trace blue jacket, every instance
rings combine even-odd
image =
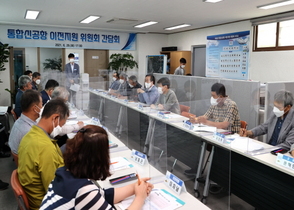
[[[138,94],[139,100],[140,102],[145,103],[148,105],[155,104],[157,101],[159,97],[159,95],[157,87],[154,85],[150,88],[152,89],[146,89],[145,87],[144,91],[146,92]]]
[[[44,90],[40,92],[41,94],[42,100],[42,104],[44,107],[44,104],[48,103],[46,102],[50,100],[50,98],[46,91]]]
[[[15,102],[15,107],[14,112],[16,113],[17,117],[21,117],[20,116],[22,112],[21,105],[21,97],[23,93],[24,92],[20,89],[18,89],[18,91],[16,95]]]

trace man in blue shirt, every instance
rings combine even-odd
[[[109,88],[109,92],[111,93],[119,89],[120,84],[119,80],[120,78],[118,73],[116,72],[114,72],[113,75],[112,79],[113,81],[110,86]]]
[[[274,99],[274,107],[273,112],[267,120],[266,122],[250,130],[240,129],[240,135],[243,136],[254,137],[262,135],[267,134],[266,143],[283,148],[287,150],[290,150],[291,145],[294,144],[294,121],[292,120],[294,117],[294,110],[292,109],[293,103],[293,96],[290,92],[285,90],[281,90],[275,94]]]
[[[142,103],[146,103],[148,105],[155,104],[157,101],[159,97],[159,93],[157,87],[153,84],[155,84],[155,77],[151,74],[147,74],[145,77],[145,86],[144,90],[140,89],[137,89],[139,101]]]
[[[21,105],[21,97],[23,93],[25,90],[32,89],[32,86],[30,77],[26,75],[22,75],[19,79],[18,81],[18,85],[19,87],[18,91],[16,95],[15,102],[15,107],[14,111],[18,117],[20,116],[22,112]]]

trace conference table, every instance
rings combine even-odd
[[[130,102],[124,99],[120,99],[110,96],[101,90],[90,90],[90,103],[89,107],[91,115],[99,118],[102,123],[112,132],[119,136],[120,140],[130,148],[135,149],[151,156],[151,159],[155,161],[162,156],[153,156],[154,152],[153,149],[156,144],[164,140],[166,142],[161,151],[160,155],[170,155],[190,167],[198,166],[197,176],[199,171],[203,165],[205,150],[207,144],[213,145],[211,160],[209,168],[208,179],[214,181],[227,189],[228,194],[232,193],[258,209],[294,209],[294,203],[291,195],[294,188],[294,170],[276,164],[276,157],[269,152],[274,147],[256,140],[251,140],[264,147],[264,151],[259,154],[252,154],[244,149],[235,148],[226,142],[224,143],[215,140],[212,134],[190,130],[183,126],[183,121],[188,119],[182,116],[175,117],[171,119],[165,119],[149,107],[145,107],[139,103]],[[194,188],[198,198],[200,194],[198,191],[198,182],[196,179]],[[207,199],[207,191],[202,198]]]

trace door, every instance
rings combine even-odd
[[[106,71],[109,63],[109,51],[107,50],[101,50],[89,49],[85,49],[85,55],[84,53],[85,59],[84,57],[85,62],[84,66],[85,66],[84,72],[89,74],[89,77],[102,77],[104,78],[108,73],[108,71]]]
[[[18,87],[18,81],[19,77],[23,75],[24,71],[26,70],[25,67],[25,49],[23,48],[14,48],[13,53],[14,66],[13,77],[14,81],[10,81],[13,83],[16,91]]]
[[[198,76],[205,77],[206,75],[206,45],[200,45],[198,46],[192,46],[193,50],[193,74],[194,76]]]

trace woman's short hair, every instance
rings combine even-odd
[[[104,180],[111,175],[109,170],[110,166],[109,145],[108,136],[106,131],[102,128],[98,126],[92,125],[87,125],[80,130],[73,139],[67,139],[66,150],[64,155],[64,159],[65,167],[77,178],[84,178],[96,180]]]

